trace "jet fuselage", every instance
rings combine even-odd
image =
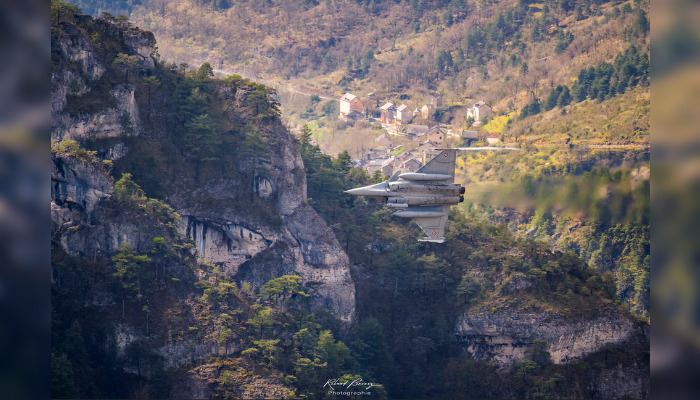
[[[452,183],[444,183],[439,181],[450,179],[451,175],[412,173],[405,173],[395,177],[391,180],[376,184],[349,190],[345,193],[384,199],[387,206],[398,208],[406,208],[410,206],[432,206],[453,205],[457,204],[463,200],[464,189],[461,185]],[[397,211],[394,215],[399,217],[412,218],[423,216],[434,216],[435,212],[429,209],[418,209],[410,212],[404,211]]]

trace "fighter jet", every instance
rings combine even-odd
[[[389,180],[376,184],[344,191],[349,194],[376,198],[385,200],[386,206],[400,209],[392,214],[404,218],[413,218],[427,236],[419,241],[444,243],[445,239],[444,235],[450,207],[464,201],[465,188],[461,185],[454,183],[456,152],[460,150],[521,150],[516,148],[494,147],[476,147],[471,148],[437,149],[441,152],[425,165],[415,172],[399,173],[394,174]]]

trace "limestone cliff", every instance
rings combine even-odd
[[[295,273],[315,287],[314,306],[329,310],[346,323],[351,322],[355,313],[354,285],[349,272],[349,261],[328,226],[306,203],[306,183],[303,163],[293,138],[277,119],[273,119],[261,124],[270,147],[265,176],[256,176],[255,197],[274,205],[263,219],[259,213],[242,211],[238,204],[240,187],[247,184],[241,176],[252,168],[246,159],[238,159],[234,167],[201,179],[194,179],[186,173],[168,177],[165,199],[183,217],[177,232],[195,241],[198,256],[204,262],[221,266],[231,275],[259,286],[268,280],[284,274]],[[120,162],[139,142],[133,138],[168,138],[168,120],[159,115],[159,121],[143,124],[144,115],[158,115],[159,110],[149,102],[153,95],[149,92],[147,105],[138,94],[142,87],[128,79],[129,73],[133,76],[153,69],[156,60],[154,35],[139,30],[120,28],[113,22],[83,16],[82,27],[86,24],[102,35],[100,42],[111,41],[121,53],[135,57],[136,64],[128,66],[132,71],[121,71],[127,78],[120,82],[117,65],[105,64],[103,52],[84,30],[72,24],[62,24],[52,35],[52,143],[75,139],[80,145],[97,150],[98,164],[102,159]],[[53,192],[52,203],[54,235],[68,253],[82,256],[109,257],[121,243],[127,242],[140,249],[153,227],[139,226],[139,221],[108,213],[107,205],[114,190],[113,180],[105,170],[64,154],[53,158],[52,184]],[[236,91],[221,83],[213,91],[222,101],[230,99],[232,106],[224,117],[238,121],[253,117],[244,108],[249,89],[244,87]]]
[[[566,363],[598,351],[605,345],[621,343],[630,337],[639,327],[631,320],[614,311],[607,311],[592,319],[579,319],[572,321],[552,313],[532,313],[502,312],[494,314],[464,314],[456,322],[455,333],[475,358],[494,361],[504,365],[523,360],[526,346],[536,340],[541,340],[547,342],[547,349],[554,363]]]

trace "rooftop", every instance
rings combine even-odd
[[[356,98],[356,96],[350,93],[345,93],[341,98],[340,100],[343,101],[349,102]]]
[[[406,128],[406,133],[410,135],[415,135],[422,134],[426,132],[430,129],[427,125],[408,125]]]
[[[434,133],[440,131],[444,133],[445,133],[445,130],[441,127],[439,125],[435,125],[426,131],[425,133],[429,134],[430,133]]]

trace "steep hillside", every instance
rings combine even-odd
[[[252,264],[256,255],[272,252],[293,260],[292,269],[313,281],[333,280],[332,285],[345,285],[348,291],[345,298],[334,298],[341,318],[348,322],[352,319],[353,298],[346,257],[325,231],[325,225],[305,203],[305,178],[294,140],[278,121],[274,102],[268,99],[270,89],[233,77],[225,81],[213,81],[205,65],[195,75],[183,76],[156,61],[153,35],[135,28],[121,29],[120,22],[76,16],[76,24],[59,21],[52,43],[54,62],[52,114],[52,140],[59,145],[73,139],[105,160],[106,169],[112,167],[115,177],[127,172],[133,174],[135,182],[142,185],[147,195],[167,201],[183,219],[181,233],[194,240],[200,256],[210,263],[219,263],[233,276],[244,263]],[[107,255],[125,240],[108,233],[112,246],[102,249]],[[86,248],[76,247],[73,252],[90,253],[92,244],[85,240]],[[345,290],[322,289],[329,296],[341,296]],[[307,229],[300,221],[316,221],[316,229]],[[94,237],[94,232],[79,231],[85,238]],[[272,278],[275,271],[268,276],[258,276],[257,280]],[[137,239],[128,239],[133,245]]]
[[[307,130],[303,137],[302,148],[313,206],[332,226],[354,265],[353,276],[357,284],[358,324],[356,334],[369,348],[353,342],[351,346],[370,374],[383,383],[392,397],[487,398],[521,398],[542,397],[597,398],[648,397],[648,324],[631,316],[617,300],[615,276],[588,266],[572,252],[551,251],[546,244],[527,238],[516,238],[505,228],[467,217],[455,209],[450,215],[445,244],[419,243],[420,230],[414,223],[394,218],[376,202],[342,194],[341,188],[368,184],[368,177],[350,164],[347,153],[331,158],[320,153],[318,147],[308,144],[309,134]]]
[[[645,318],[649,316],[650,248],[650,186],[649,107],[648,88],[638,88],[619,96],[599,102],[586,101],[566,108],[566,114],[553,110],[509,124],[500,137],[505,140],[514,140],[513,133],[522,145],[523,151],[513,152],[470,153],[459,159],[456,181],[463,183],[467,188],[464,213],[498,224],[505,224],[514,234],[546,241],[562,251],[573,251],[602,273],[608,271],[615,276],[618,294],[636,314]]]
[[[127,12],[138,25],[151,30],[160,38],[162,54],[169,59],[197,64],[208,61],[217,68],[280,82],[288,82],[334,95],[349,88],[363,94],[376,91],[380,98],[403,93],[419,103],[429,91],[441,91],[448,100],[483,99],[505,112],[519,109],[533,96],[538,96],[558,84],[570,84],[579,69],[595,66],[601,61],[612,62],[617,53],[626,50],[631,43],[647,49],[648,4],[618,1],[499,1],[431,0],[398,2],[390,0],[365,1],[337,0],[317,2],[276,1],[263,4],[256,2],[193,2],[145,1],[126,10],[120,1],[77,1],[78,5],[88,5],[92,11]]]
[[[649,63],[648,2],[620,1],[492,1],[434,0],[398,2],[389,0],[304,2],[274,1],[263,5],[255,2],[190,2],[146,1],[125,7],[122,1],[75,2],[88,5],[92,11],[128,12],[139,26],[152,30],[160,39],[160,51],[166,59],[198,65],[207,61],[217,70],[240,73],[278,87],[286,124],[300,128],[306,122],[313,128],[315,140],[329,155],[349,150],[355,159],[360,149],[374,147],[373,140],[383,132],[378,124],[361,123],[352,128],[337,119],[337,97],[349,90],[361,97],[369,115],[378,117],[378,106],[387,101],[406,103],[410,109],[421,108],[435,91],[442,95],[442,105],[420,123],[443,123],[459,129],[478,129],[499,135],[502,140],[546,146],[557,145],[620,145],[643,148],[648,146]],[[494,113],[483,121],[467,118],[467,108],[480,99],[493,106]]]
[[[305,328],[313,347],[322,335],[327,345],[342,346],[316,322],[312,309],[339,332],[355,319],[355,292],[347,257],[326,224],[306,203],[305,170],[294,139],[280,124],[270,89],[233,77],[225,81],[214,80],[206,65],[190,76],[168,68],[158,61],[153,36],[116,19],[94,19],[65,4],[52,2],[52,288],[54,397],[208,397],[219,391],[233,396],[262,397],[281,396],[294,389],[292,382],[283,382],[283,371],[293,372],[294,365],[271,365],[268,352],[277,353],[280,337],[290,341],[297,330]],[[216,375],[186,372],[204,362],[216,366]],[[210,358],[235,352],[237,368]],[[175,376],[182,373],[189,384],[177,387]],[[218,387],[209,381],[221,375],[226,377]],[[259,385],[255,391],[246,391],[247,385]],[[344,369],[334,361],[324,365]],[[319,365],[327,360],[319,355]]]

